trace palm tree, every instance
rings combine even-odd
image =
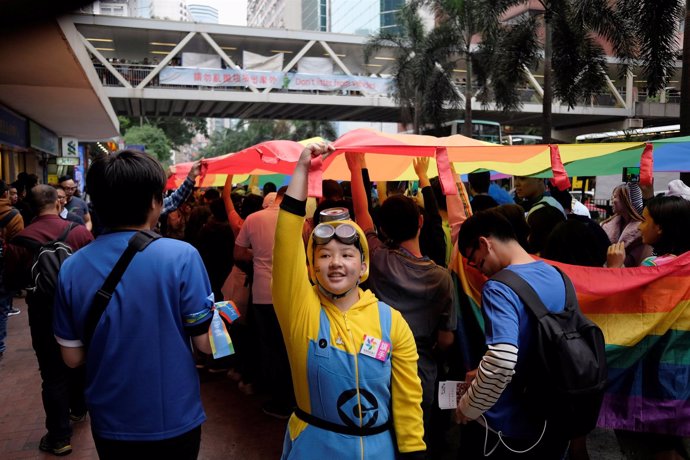
[[[680,134],[685,136],[690,135],[690,0],[687,0],[685,7],[684,36],[682,56],[682,66],[680,112]]]
[[[320,137],[324,139],[335,140],[337,137],[337,133],[333,123],[326,121],[315,121],[311,120],[307,121],[299,120],[292,121],[293,131],[291,135],[291,139],[297,141],[314,137]]]
[[[425,31],[418,11],[419,2],[415,1],[404,5],[398,15],[401,33],[382,31],[370,38],[365,48],[365,58],[367,62],[371,56],[382,48],[394,46],[396,58],[392,73],[394,81],[393,95],[397,103],[402,107],[404,120],[412,121],[414,133],[420,134],[423,126],[430,124],[437,128],[452,115],[452,112],[460,107],[460,96],[453,81],[453,71],[457,63],[451,59],[456,53],[457,45],[447,27],[438,27],[429,32]]]
[[[485,25],[482,21],[485,17],[482,10],[487,0],[419,0],[418,3],[430,6],[437,21],[437,27],[439,35],[449,38],[455,46],[447,50],[455,53],[466,69],[464,91],[464,114],[463,135],[472,137],[472,107],[474,74],[473,69],[473,62],[478,57],[473,54],[472,43],[472,38],[483,30]]]
[[[491,73],[482,77],[491,79],[491,86],[497,106],[505,110],[518,110],[521,106],[518,88],[527,82],[523,69],[536,69],[542,60],[543,70],[543,91],[542,136],[545,142],[550,142],[552,126],[551,107],[554,96],[573,107],[580,101],[585,100],[605,85],[607,64],[606,53],[596,38],[602,37],[610,43],[616,56],[620,58],[624,65],[632,62],[636,43],[632,39],[632,24],[625,2],[637,0],[620,0],[616,6],[607,0],[538,0],[541,7],[538,11],[532,11],[510,25],[500,23],[501,18],[509,8],[527,3],[523,0],[505,0],[496,2],[492,17],[496,25],[484,39],[480,47],[490,50]]]

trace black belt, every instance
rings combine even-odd
[[[367,436],[379,434],[389,430],[392,427],[390,421],[375,427],[351,427],[330,422],[314,416],[305,412],[299,408],[295,408],[295,414],[298,418],[307,423],[316,427],[341,434],[357,436]]]

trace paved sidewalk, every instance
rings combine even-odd
[[[21,314],[8,318],[8,329],[7,350],[0,366],[0,460],[27,459],[54,459],[58,457],[38,451],[39,440],[46,432],[44,425],[45,417],[42,406],[40,388],[41,383],[36,359],[31,343],[26,306],[22,299],[15,299],[14,305],[22,310]],[[221,374],[212,375],[202,371],[201,375],[203,403],[208,420],[202,427],[202,436],[200,460],[233,459],[253,460],[276,459],[280,457],[286,422],[274,419],[263,414],[260,409],[262,398],[257,396],[248,397],[239,392],[235,384]],[[86,421],[74,424],[72,440],[73,452],[65,459],[98,459],[91,434],[88,416]]]
[[[260,409],[263,399],[259,396],[244,396],[224,374],[212,374],[202,371],[200,375],[203,403],[208,419],[202,427],[201,460],[274,460],[280,457],[286,423],[264,415]],[[27,459],[56,459],[53,455],[43,453],[38,450],[39,439],[46,433],[40,390],[41,384],[36,359],[31,344],[26,306],[22,299],[15,299],[15,306],[22,310],[21,314],[8,318],[8,340],[4,360],[0,361],[0,460]],[[593,460],[623,460],[612,430],[596,430],[588,438],[590,455]],[[72,440],[73,452],[66,459],[98,459],[87,418],[85,422],[75,424]]]

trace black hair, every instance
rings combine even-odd
[[[282,198],[285,194],[287,190],[288,186],[286,185],[282,186],[277,190],[277,197],[275,198]]]
[[[386,192],[388,197],[393,196],[399,194],[404,194],[407,189],[408,183],[407,181],[386,181]]]
[[[546,259],[578,266],[601,267],[606,263],[607,251],[609,242],[607,237],[602,240],[594,233],[595,229],[602,229],[595,222],[593,227],[576,218],[572,218],[558,224],[548,237],[540,256]]]
[[[165,172],[158,161],[146,153],[134,150],[123,150],[110,155],[101,155],[92,164],[87,174],[86,182],[95,211],[105,227],[139,226],[147,222],[152,201],[162,202],[166,178]]]
[[[470,185],[475,193],[488,193],[489,188],[490,184],[490,171],[485,171],[483,172],[476,172],[468,174],[468,181]]]
[[[472,212],[477,212],[486,210],[494,208],[499,206],[495,199],[488,195],[477,195],[472,198],[471,203]]]
[[[9,190],[9,188],[6,182],[5,181],[0,179],[0,196]]]
[[[268,182],[264,184],[263,189],[263,196],[265,196],[269,194],[269,193],[276,192],[277,188],[276,184],[272,182]]]
[[[322,194],[324,200],[331,200],[335,201],[342,200],[344,195],[343,193],[343,189],[340,184],[336,181],[331,179],[327,179],[322,181]]]
[[[680,255],[690,250],[690,201],[678,196],[658,196],[647,202],[646,207],[648,213],[653,220],[661,229],[661,233],[657,242],[653,244],[654,250],[657,255],[663,255],[667,254]]]
[[[443,193],[442,186],[438,177],[438,176],[430,179],[430,185],[438,206],[440,210],[447,211],[447,207],[446,198]]]
[[[534,254],[541,253],[546,243],[547,239],[556,226],[566,220],[565,216],[558,208],[548,205],[544,205],[531,212],[527,219],[530,230],[529,238],[528,239],[531,251],[530,252]]]
[[[512,228],[517,241],[525,250],[529,252],[529,247],[528,238],[530,230],[525,217],[524,209],[520,206],[516,204],[506,204],[490,209],[490,211],[498,213],[504,217],[508,221]]]
[[[458,248],[463,257],[469,250],[478,248],[480,237],[492,237],[502,241],[517,240],[513,228],[508,220],[500,213],[493,210],[487,211],[480,211],[468,218],[462,225],[458,238]]]
[[[69,180],[73,180],[73,177],[70,175],[62,175],[64,176],[60,176],[58,180],[58,183],[61,183]]]
[[[249,215],[262,209],[263,203],[263,199],[261,196],[254,194],[250,194],[245,196],[242,202],[241,209],[239,213],[242,218],[246,219]]]
[[[203,195],[206,200],[211,201],[215,200],[220,198],[220,193],[217,189],[213,188],[209,188],[209,189],[205,191],[204,195]]]
[[[412,199],[403,195],[394,195],[385,200],[380,208],[379,217],[381,230],[386,238],[393,246],[398,246],[403,242],[411,239],[415,237],[419,230],[419,218],[420,214],[419,207]]]
[[[47,207],[54,207],[58,197],[56,189],[49,185],[41,184],[33,187],[30,192],[29,197],[29,204],[33,212],[37,215]]]
[[[228,217],[224,202],[220,199],[216,199],[211,202],[209,206],[211,213],[216,220],[220,222],[228,222]]]

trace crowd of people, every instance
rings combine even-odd
[[[4,341],[13,298],[25,289],[31,335],[40,370],[47,431],[38,448],[58,456],[71,453],[71,424],[89,416],[99,458],[126,457],[197,458],[204,415],[197,372],[224,373],[246,394],[263,393],[269,397],[261,409],[268,415],[288,420],[283,449],[283,459],[338,458],[482,458],[589,459],[584,436],[571,439],[543,422],[516,386],[534,349],[535,322],[522,298],[506,285],[489,278],[507,269],[529,283],[549,312],[560,313],[566,305],[568,285],[549,260],[580,266],[617,268],[665,265],[690,249],[690,189],[680,181],[670,183],[666,195],[654,197],[652,187],[627,182],[613,189],[611,216],[600,224],[589,217],[589,208],[543,179],[516,176],[514,197],[491,181],[488,173],[470,174],[467,188],[455,173],[457,194],[443,195],[438,178],[428,178],[429,158],[414,160],[418,191],[396,182],[371,184],[364,154],[345,153],[351,176],[349,182],[322,181],[323,196],[315,200],[306,196],[310,162],[333,154],[331,145],[315,142],[304,149],[287,186],[235,185],[230,174],[222,190],[194,188],[201,164],[196,163],[178,189],[164,194],[166,179],[162,166],[150,156],[130,149],[95,159],[86,175],[87,204],[72,177],[64,176],[54,185],[39,184],[37,178],[24,174],[11,184],[0,181],[0,230],[4,247],[0,297],[0,358],[7,352]],[[448,267],[460,257],[475,275],[488,277],[482,292],[484,335],[474,360],[463,347],[478,337],[461,337],[463,291]],[[32,277],[38,246],[63,241],[71,252],[59,268],[53,296],[45,296]],[[216,302],[232,300],[240,317],[227,325],[235,354],[214,360],[210,326],[217,315]],[[646,434],[657,459],[688,458],[680,437]],[[468,387],[454,412],[439,409],[439,381],[465,381]],[[622,444],[630,433],[619,432]]]

